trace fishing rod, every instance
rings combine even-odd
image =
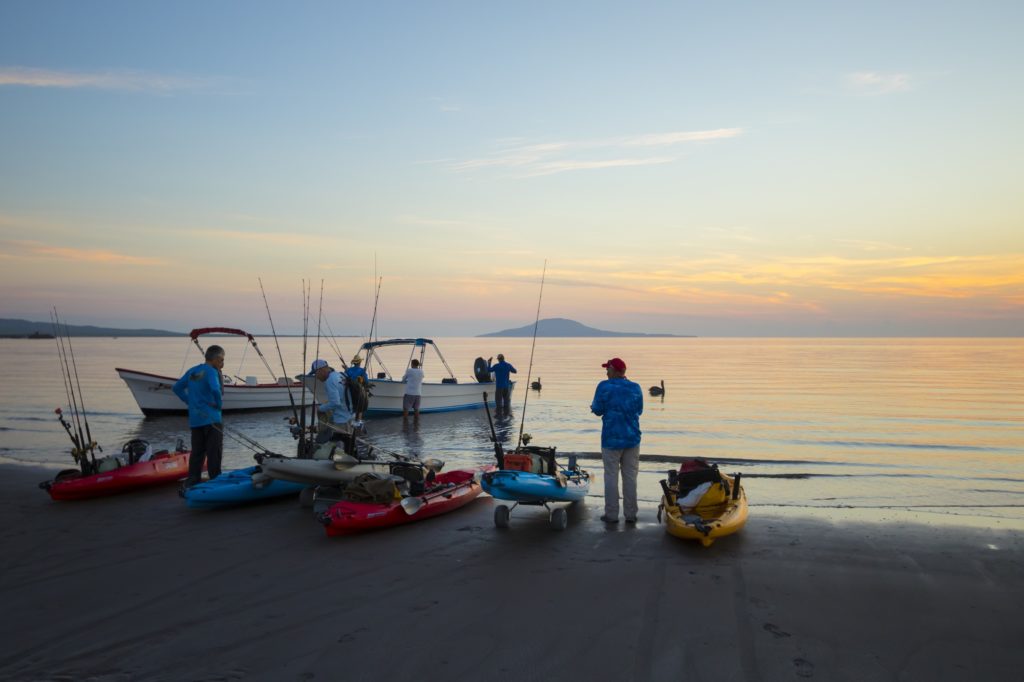
[[[491,439],[494,445],[494,449],[498,468],[503,470],[504,466],[504,453],[503,448],[497,436],[488,402],[488,394],[485,390],[483,393],[483,403],[488,420],[491,435]]]
[[[294,417],[298,422],[298,416],[295,401],[291,389],[291,379],[285,367],[278,339],[270,311],[269,306],[261,278],[258,277],[258,281],[261,291],[267,313],[282,369],[285,376],[286,386],[288,393],[290,402]]]
[[[526,410],[529,393],[529,389],[538,327],[541,304],[546,273],[546,258],[543,267],[534,329],[526,387],[524,391],[524,401],[519,433],[517,444],[517,450],[522,445],[523,435],[525,424]]]
[[[225,435],[239,443],[244,447],[260,454],[275,454],[261,444],[240,431],[231,428],[223,425],[213,424],[214,429],[220,431],[222,435]]]
[[[102,452],[102,447],[97,444],[92,438],[84,401],[84,396],[80,384],[79,374],[77,370],[77,364],[71,343],[71,339],[70,330],[65,322],[64,327],[73,368],[78,392],[78,398],[81,405],[82,416],[85,426],[88,442],[88,446],[93,463],[95,466],[95,451],[97,448]]]
[[[77,453],[73,451],[72,455],[86,474],[90,458],[94,470],[96,465],[95,456],[95,449],[97,445],[92,439],[88,427],[87,416],[84,412],[84,400],[81,394],[80,381],[76,390],[71,375],[74,358],[69,336],[65,347],[64,336],[69,334],[68,328],[64,324],[64,334],[61,333],[61,322],[54,306],[53,313],[53,322],[57,331],[56,337],[59,341],[59,351],[62,355],[62,363],[69,393],[70,407],[77,434]],[[75,379],[78,379],[77,367],[75,363],[74,368]],[[83,417],[87,427],[83,431]],[[90,457],[85,456],[88,450]]]
[[[323,315],[322,311],[323,307],[324,281],[325,280],[321,279],[320,295],[317,330],[317,337],[315,357],[319,359],[320,355],[319,350],[320,346],[321,324],[323,319]],[[316,408],[316,380],[314,375],[313,384],[311,411],[311,432],[313,429],[314,423],[318,421],[319,414]]]
[[[381,276],[377,282],[374,305],[370,330],[367,339],[368,342],[372,341],[374,337],[374,332],[376,323],[379,299],[383,276]]]
[[[343,369],[348,369],[348,365],[343,356],[340,347],[335,340],[336,335],[331,326],[328,319],[324,316],[324,322],[327,327],[329,333],[328,342],[337,356]]]
[[[74,391],[74,384],[71,379],[70,368],[70,364],[67,357],[67,349],[63,342],[63,338],[56,314],[56,307],[51,313],[51,319],[54,326],[55,336],[58,346],[58,354],[61,361],[62,376],[64,380],[69,403],[69,409],[71,409],[71,419],[76,431],[79,447],[83,446],[85,437],[81,427],[81,421],[78,415],[77,402],[77,398]]]
[[[64,386],[69,408],[73,412],[71,395],[69,381],[69,373],[65,377],[65,366],[60,339],[59,330],[54,319],[54,311],[50,311],[51,325],[54,332],[54,337],[57,348],[60,367],[60,372]],[[72,433],[72,426],[64,418],[62,409],[58,407],[55,411],[60,422],[66,431],[74,446],[72,453],[77,464],[79,457],[79,451],[81,447],[81,440],[76,433]]]
[[[303,373],[306,368],[308,359],[308,331],[309,309],[309,301],[311,286],[307,289],[306,280],[302,279],[302,285],[303,307],[303,334],[302,361]],[[305,457],[307,453],[306,436],[307,438],[306,407],[306,390],[303,391],[300,399],[301,403],[301,407],[298,426],[299,426],[298,437],[299,441],[298,446],[298,453],[300,457]],[[303,380],[303,388],[305,389],[305,383]]]

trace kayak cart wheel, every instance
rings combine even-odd
[[[315,488],[311,487],[307,487],[302,490],[299,495],[299,502],[301,507],[305,508],[309,508],[313,507],[315,498],[314,496]]]
[[[550,515],[550,524],[553,529],[558,530],[564,530],[567,526],[568,521],[566,508],[560,508],[553,509]]]
[[[508,506],[504,505],[499,505],[495,508],[494,517],[494,522],[496,527],[501,528],[508,528],[510,524],[510,510]]]

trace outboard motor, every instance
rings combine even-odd
[[[483,357],[477,357],[474,362],[474,375],[477,381],[481,383],[486,383],[491,381],[491,376],[488,370],[488,363]]]

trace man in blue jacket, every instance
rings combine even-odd
[[[222,425],[223,388],[222,371],[225,359],[225,350],[217,345],[210,345],[205,352],[205,362],[188,370],[173,386],[174,393],[188,405],[189,423],[191,430],[191,449],[186,487],[200,483],[205,460],[209,478],[214,480],[221,472],[223,442]]]
[[[509,363],[505,361],[504,355],[499,353],[497,356],[499,363],[492,365],[491,363],[492,357],[488,361],[488,372],[494,373],[495,387],[495,410],[497,414],[506,413],[510,412],[510,396],[512,388],[512,382],[510,378],[510,373],[517,373],[517,370]]]
[[[626,365],[620,358],[614,358],[601,365],[606,371],[608,378],[598,384],[591,407],[592,412],[603,419],[601,443],[605,483],[605,513],[600,520],[610,524],[618,523],[619,503],[619,476],[621,470],[623,507],[626,523],[636,523],[638,514],[637,491],[637,479],[639,467],[639,448],[641,437],[639,417],[643,410],[643,395],[640,386],[625,377]]]
[[[358,354],[352,358],[350,366],[344,371],[347,378],[346,386],[350,388],[351,396],[360,398],[354,401],[352,408],[353,413],[356,420],[362,420],[367,404],[367,398],[366,393],[369,387],[369,378],[365,369],[361,366],[362,358]],[[351,386],[347,385],[351,382]],[[351,390],[354,387],[355,391]]]

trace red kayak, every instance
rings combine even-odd
[[[452,511],[469,503],[481,493],[482,489],[475,476],[479,473],[494,467],[476,468],[478,469],[457,469],[438,475],[422,495],[406,497],[386,504],[345,501],[338,502],[318,516],[325,528],[328,536],[345,535],[410,523]]]
[[[53,500],[77,500],[109,495],[159,484],[175,482],[187,476],[189,452],[163,452],[154,453],[151,459],[91,475],[83,475],[79,470],[70,470],[60,473],[54,480],[41,483],[40,487],[48,491]]]

